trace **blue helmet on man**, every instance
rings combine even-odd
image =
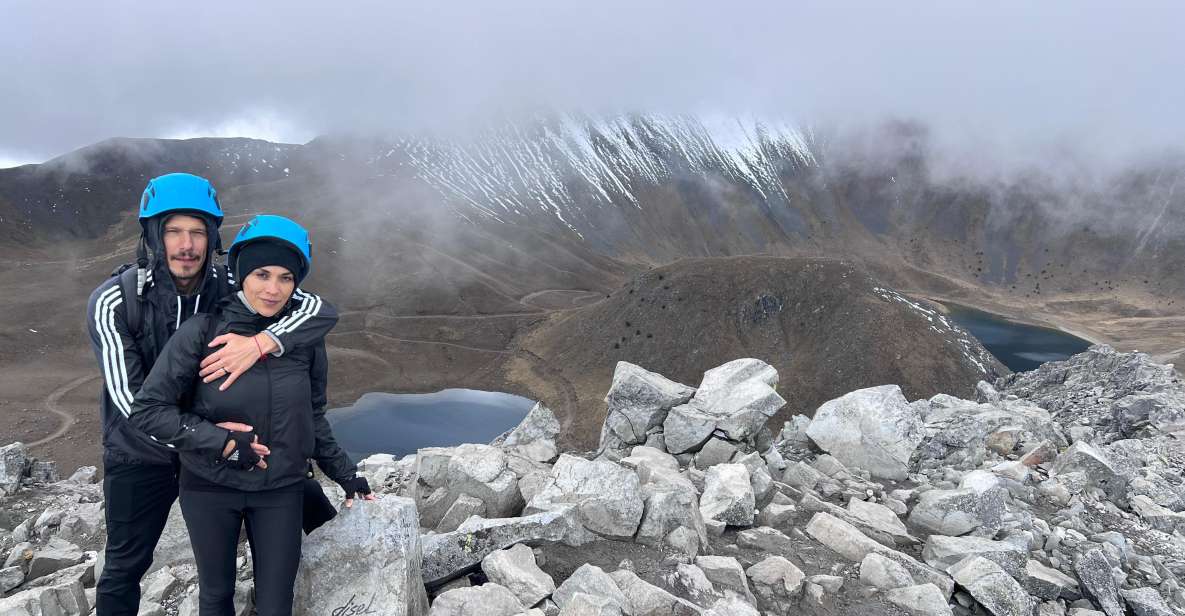
[[[297,271],[292,271],[298,285],[308,273],[311,266],[311,243],[307,230],[293,220],[278,215],[262,214],[254,217],[240,229],[229,249],[228,256],[228,267],[237,282],[250,271],[240,271],[240,257],[245,247],[261,242],[269,242],[283,246],[295,253],[294,263]]]
[[[223,212],[218,201],[217,192],[207,179],[187,173],[170,173],[150,180],[142,195],[139,211],[140,224],[145,225],[147,220],[164,214],[181,213],[195,213],[212,219],[218,228],[223,220]]]

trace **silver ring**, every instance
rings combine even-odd
[[[224,374],[229,374],[229,371],[224,367],[220,367],[220,371],[221,369]]]

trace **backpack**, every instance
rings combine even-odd
[[[128,329],[133,339],[139,340],[142,326],[142,316],[143,310],[142,305],[143,299],[137,289],[137,269],[135,263],[128,263],[120,266],[114,270],[111,275],[119,277],[118,283],[122,294]]]

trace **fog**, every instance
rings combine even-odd
[[[1069,151],[1090,159],[1108,159],[1171,147],[1184,141],[1185,55],[1178,39],[1185,6],[1174,2],[1115,3],[1088,1],[970,3],[796,2],[671,3],[610,1],[594,3],[516,2],[403,3],[363,1],[328,10],[322,3],[268,1],[247,3],[47,3],[19,0],[6,3],[0,30],[0,84],[0,165],[40,161],[109,137],[251,136],[297,144],[323,133],[464,130],[494,117],[569,111],[597,114],[628,112],[751,114],[850,130],[897,117],[931,126],[933,141],[979,157],[1041,163],[1048,152]]]

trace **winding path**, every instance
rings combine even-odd
[[[49,436],[27,444],[28,448],[48,443],[62,437],[76,421],[76,417],[59,406],[60,401],[66,394],[83,385],[100,378],[96,375],[88,375],[73,380],[57,388],[46,397],[43,403],[46,410],[62,418],[62,425]]]

